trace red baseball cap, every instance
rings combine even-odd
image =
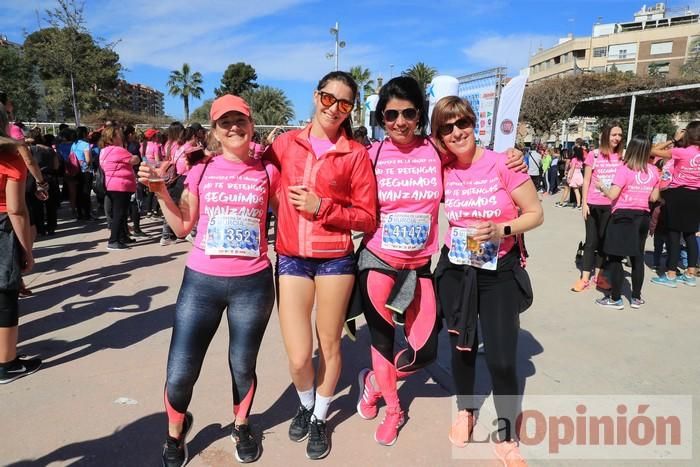
[[[154,137],[158,132],[158,130],[151,128],[149,129],[148,129],[144,132],[144,136],[148,139],[150,139]]]
[[[227,94],[216,99],[212,104],[210,112],[210,117],[213,122],[217,120],[226,113],[232,111],[237,111],[249,117],[251,116],[250,108],[249,107],[245,100],[238,96]]]

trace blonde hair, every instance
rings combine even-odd
[[[103,129],[99,145],[101,149],[102,148],[113,145],[116,141],[118,137],[122,143],[122,145],[125,139],[123,131],[119,126],[114,124],[110,124]]]
[[[434,107],[431,118],[431,134],[437,147],[443,152],[449,152],[445,145],[439,132],[439,128],[449,120],[456,118],[465,118],[470,122],[470,126],[474,127],[476,120],[475,114],[468,101],[457,96],[448,96],[439,100]]]

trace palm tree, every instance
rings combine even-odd
[[[422,62],[418,62],[402,73],[405,76],[409,76],[415,79],[419,84],[421,88],[425,91],[427,87],[430,83],[437,73],[436,69]]]
[[[286,96],[283,90],[268,86],[260,86],[259,88],[246,90],[241,95],[250,106],[256,124],[263,125],[286,125],[294,116],[294,110],[291,102]]]
[[[170,95],[181,97],[184,103],[185,117],[185,121],[189,121],[189,100],[190,96],[194,98],[199,99],[205,90],[201,87],[203,80],[201,73],[197,72],[191,73],[189,64],[184,63],[181,70],[172,70],[167,83]]]
[[[365,68],[364,69],[360,66],[351,67],[349,72],[359,87],[360,92],[357,93],[355,106],[356,112],[356,123],[362,125],[364,108],[363,103],[367,96],[374,93],[374,81],[370,79],[371,73],[369,69]]]

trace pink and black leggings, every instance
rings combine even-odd
[[[396,279],[388,274],[374,270],[365,270],[360,275],[360,286],[363,297],[366,321],[370,331],[372,364],[376,382],[388,407],[399,407],[399,402],[396,385],[398,379],[405,377],[433,362],[437,354],[438,328],[435,293],[431,277],[418,277],[414,300],[404,313],[405,319],[404,329],[408,346],[394,355],[394,330],[393,311],[385,306]]]
[[[256,389],[256,362],[263,336],[270,317],[275,298],[271,266],[262,271],[247,276],[233,277],[221,277],[204,274],[186,267],[176,306],[173,330],[168,357],[166,386],[164,397],[169,423],[181,423],[191,400],[194,386],[199,376],[206,351],[220,323],[222,313],[226,310],[229,334],[229,366],[231,373],[234,410],[234,418],[248,418]]]

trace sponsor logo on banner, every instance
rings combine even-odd
[[[511,134],[514,128],[514,126],[513,122],[509,119],[506,119],[501,122],[500,129],[503,134],[507,135]]]

